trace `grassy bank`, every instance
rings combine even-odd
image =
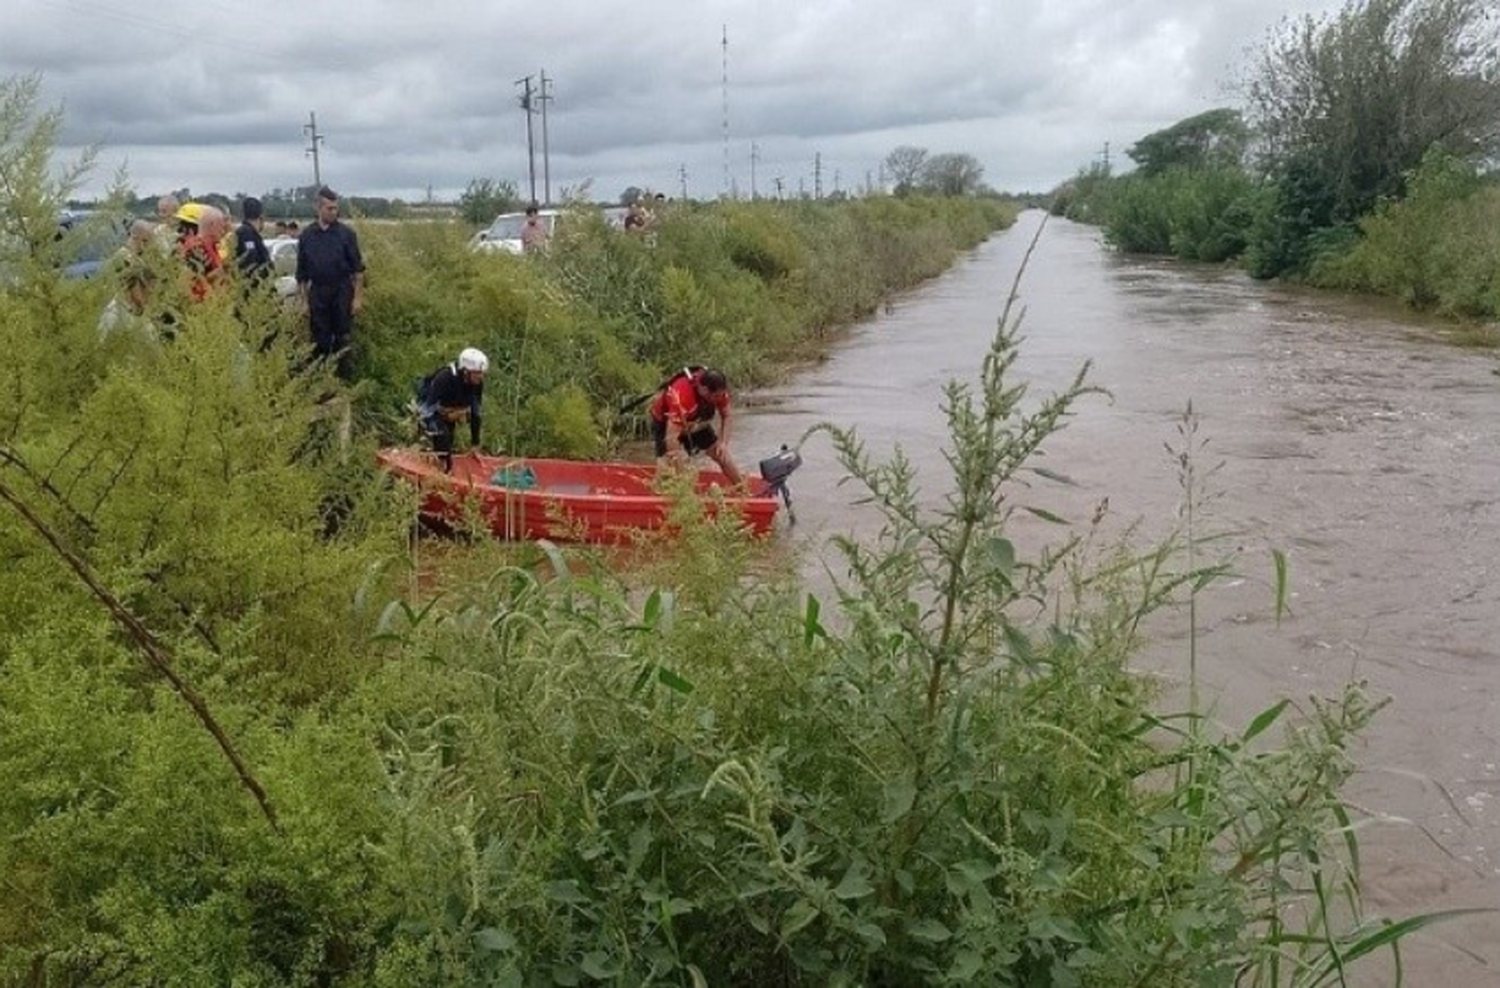
[[[1410,929],[1359,912],[1356,832],[1337,792],[1353,768],[1347,749],[1377,707],[1359,692],[1271,708],[1226,736],[1196,710],[1166,710],[1129,665],[1153,614],[1223,575],[1191,528],[1155,546],[1107,545],[1087,526],[1030,558],[1006,537],[1013,494],[1047,517],[1027,464],[1091,390],[1084,370],[1064,392],[1035,403],[1012,377],[1019,319],[1004,315],[975,387],[952,384],[945,397],[952,499],[928,510],[906,461],[870,462],[854,433],[828,428],[848,476],[886,520],[871,545],[843,544],[848,574],[827,602],[756,568],[757,548],[729,523],[685,516],[683,537],[645,552],[671,564],[624,577],[588,556],[542,546],[434,597],[404,538],[414,501],[370,472],[366,452],[399,431],[409,379],[467,344],[485,345],[497,362],[491,412],[526,449],[584,453],[603,446],[609,405],[686,357],[718,362],[752,383],[891,291],[928,277],[1004,219],[982,203],[872,202],[687,208],[664,218],[652,244],[581,223],[544,260],[473,257],[450,227],[369,230],[371,273],[352,450],[340,444],[292,316],[229,294],[185,310],[171,342],[96,330],[109,283],[67,283],[28,249],[0,308],[0,834],[0,985],[319,986],[670,984],[1324,985],[1345,982],[1350,964]],[[1180,450],[1188,499],[1197,450]]]
[[[364,230],[370,290],[359,330],[357,371],[376,429],[390,429],[409,396],[411,381],[472,344],[492,357],[486,409],[509,450],[591,457],[607,450],[620,433],[611,412],[624,397],[650,390],[672,369],[691,362],[723,368],[736,386],[748,387],[774,379],[781,367],[819,351],[833,332],[874,311],[884,299],[943,272],[963,252],[1014,221],[1014,209],[990,200],[877,199],[828,202],[672,204],[659,212],[649,236],[623,236],[585,207],[566,217],[545,256],[476,255],[466,248],[467,229],[456,224],[378,225]]]

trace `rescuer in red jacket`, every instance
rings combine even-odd
[[[722,372],[708,368],[686,368],[665,384],[649,408],[656,456],[668,462],[681,462],[686,455],[703,452],[713,460],[732,483],[742,483],[742,475],[731,458],[728,445],[731,426],[730,399],[726,377]],[[712,422],[716,413],[719,419],[719,431],[715,430]]]

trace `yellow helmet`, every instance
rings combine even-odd
[[[194,202],[189,202],[182,205],[177,211],[174,218],[179,222],[196,225],[200,223],[204,206],[200,203]]]

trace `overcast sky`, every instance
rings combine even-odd
[[[452,198],[477,176],[513,181],[524,196],[529,192],[526,115],[519,106],[519,78],[550,79],[544,168],[542,116],[533,114],[537,198],[588,188],[593,199],[614,201],[629,186],[700,198],[733,193],[814,192],[820,157],[822,192],[862,189],[894,146],[973,154],[994,189],[1046,191],[1109,151],[1116,166],[1129,166],[1123,150],[1142,136],[1215,106],[1239,104],[1232,85],[1269,30],[1284,16],[1337,11],[1337,0],[639,0],[628,5],[592,0],[262,0],[0,0],[0,76],[41,73],[44,104],[65,111],[64,157],[91,143],[102,150],[85,192],[101,192],[120,168],[141,196],[176,189],[257,194],[314,180],[305,126],[316,113],[322,179],[344,194]]]

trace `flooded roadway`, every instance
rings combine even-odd
[[[1053,220],[1047,223],[1021,284],[1024,341],[1017,369],[1033,400],[1065,387],[1082,362],[1094,362],[1090,380],[1112,394],[1084,400],[1066,429],[1048,444],[1045,465],[1079,486],[1034,488],[1028,498],[1082,523],[1105,496],[1116,529],[1137,521],[1147,536],[1172,526],[1182,493],[1166,444],[1180,447],[1178,428],[1190,400],[1198,423],[1200,469],[1223,463],[1210,482],[1204,529],[1236,531],[1237,577],[1211,588],[1199,602],[1199,677],[1222,722],[1238,726],[1279,697],[1333,696],[1350,679],[1366,680],[1373,696],[1391,698],[1354,753],[1362,769],[1345,792],[1354,805],[1388,820],[1361,830],[1366,905],[1374,913],[1396,917],[1458,907],[1500,907],[1500,472],[1500,384],[1493,356],[1438,343],[1441,328],[1381,304],[1251,281],[1236,271],[1116,257],[1101,246],[1095,229]],[[822,363],[777,389],[746,396],[734,439],[743,466],[823,420],[855,428],[874,454],[900,443],[933,493],[943,485],[941,388],[951,378],[974,381],[1026,247],[1042,218],[1031,212],[947,274],[852,332]],[[1500,913],[1439,924],[1409,941],[1403,953],[1407,985],[1500,986]],[[866,525],[825,437],[812,439],[792,484],[798,521],[788,536],[809,548],[809,584],[827,588],[828,536]],[[1187,672],[1187,637],[1182,620],[1167,615],[1139,664],[1180,680]],[[1274,621],[1272,547],[1288,555],[1291,614]],[[1353,984],[1389,984],[1389,974],[1373,964],[1359,970]]]

